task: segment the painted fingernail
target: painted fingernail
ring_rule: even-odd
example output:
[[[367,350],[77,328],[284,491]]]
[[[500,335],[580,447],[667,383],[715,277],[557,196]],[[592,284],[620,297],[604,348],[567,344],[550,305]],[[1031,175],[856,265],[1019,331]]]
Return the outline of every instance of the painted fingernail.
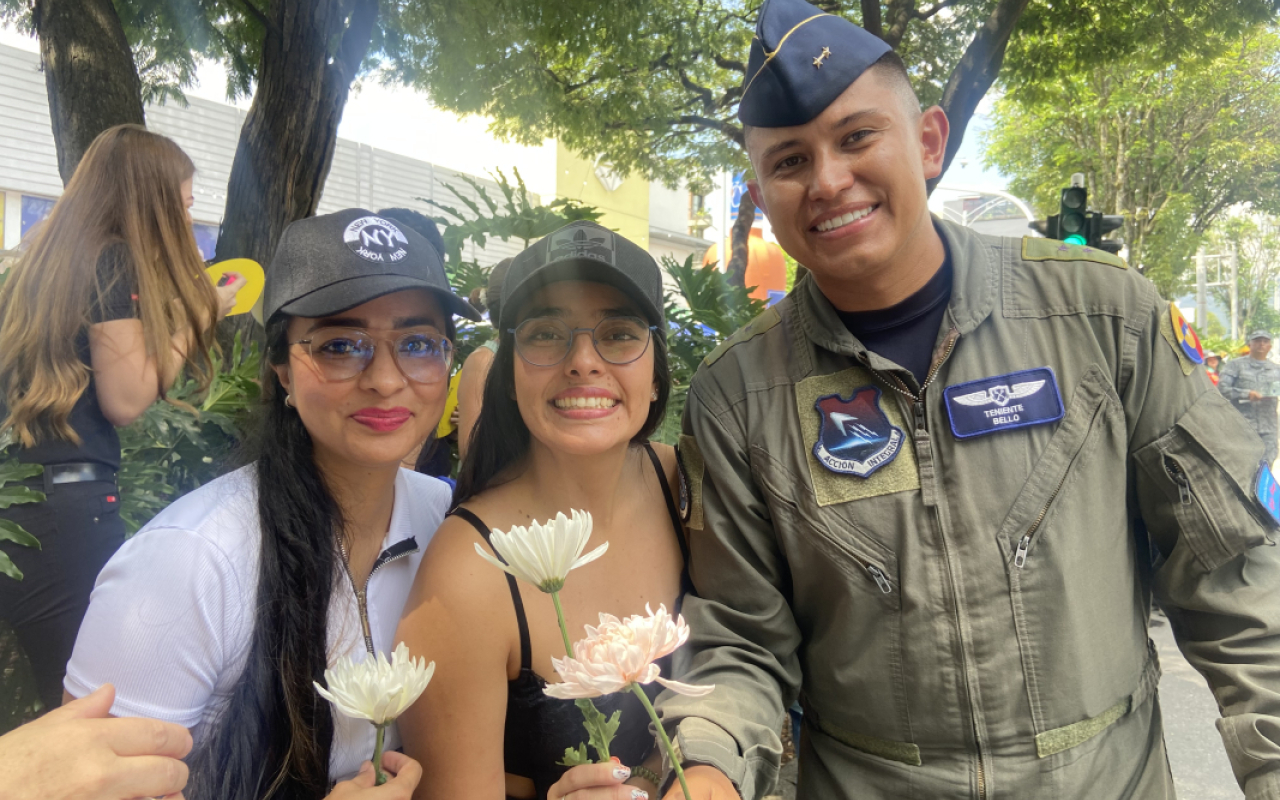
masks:
[[[619,757],[615,756],[610,756],[610,760],[615,764],[621,765],[621,761]]]
[[[632,800],[648,800],[649,796],[647,792],[641,789],[636,788],[632,790],[631,796]]]
[[[624,766],[619,766],[614,768],[612,775],[619,781],[624,781],[630,778],[631,774],[631,768]]]

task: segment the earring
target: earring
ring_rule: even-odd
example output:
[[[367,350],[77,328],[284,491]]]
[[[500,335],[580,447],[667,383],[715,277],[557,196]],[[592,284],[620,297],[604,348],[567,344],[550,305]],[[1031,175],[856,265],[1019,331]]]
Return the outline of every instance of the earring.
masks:
[[[658,399],[658,392],[654,391],[651,396],[651,401],[656,402]]]
[[[286,394],[284,401],[284,404],[288,407],[292,408],[296,408],[292,399],[291,394]]]

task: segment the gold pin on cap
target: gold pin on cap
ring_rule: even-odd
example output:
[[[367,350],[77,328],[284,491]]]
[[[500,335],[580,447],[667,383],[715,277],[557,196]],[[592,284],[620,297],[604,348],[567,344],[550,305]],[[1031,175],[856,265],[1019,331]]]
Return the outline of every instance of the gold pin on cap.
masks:
[[[831,52],[829,48],[824,46],[822,49],[821,54],[813,59],[813,64],[815,67],[820,69],[825,59],[831,56]]]

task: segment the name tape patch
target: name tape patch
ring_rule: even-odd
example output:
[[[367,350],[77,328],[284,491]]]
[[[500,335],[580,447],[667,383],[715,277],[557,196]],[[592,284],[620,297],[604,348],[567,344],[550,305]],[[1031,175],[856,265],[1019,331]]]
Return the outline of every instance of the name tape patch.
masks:
[[[953,436],[959,439],[974,437],[996,432],[1055,422],[1064,416],[1064,408],[1054,373],[1048,366],[976,380],[949,386],[944,391],[945,403]]]

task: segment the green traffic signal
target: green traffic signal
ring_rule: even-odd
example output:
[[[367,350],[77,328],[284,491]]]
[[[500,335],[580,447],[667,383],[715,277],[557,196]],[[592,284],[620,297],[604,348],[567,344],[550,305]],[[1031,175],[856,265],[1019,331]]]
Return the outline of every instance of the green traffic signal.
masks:
[[[1063,241],[1068,244],[1082,245],[1086,245],[1087,241],[1084,235],[1078,234],[1072,234],[1065,237]]]

